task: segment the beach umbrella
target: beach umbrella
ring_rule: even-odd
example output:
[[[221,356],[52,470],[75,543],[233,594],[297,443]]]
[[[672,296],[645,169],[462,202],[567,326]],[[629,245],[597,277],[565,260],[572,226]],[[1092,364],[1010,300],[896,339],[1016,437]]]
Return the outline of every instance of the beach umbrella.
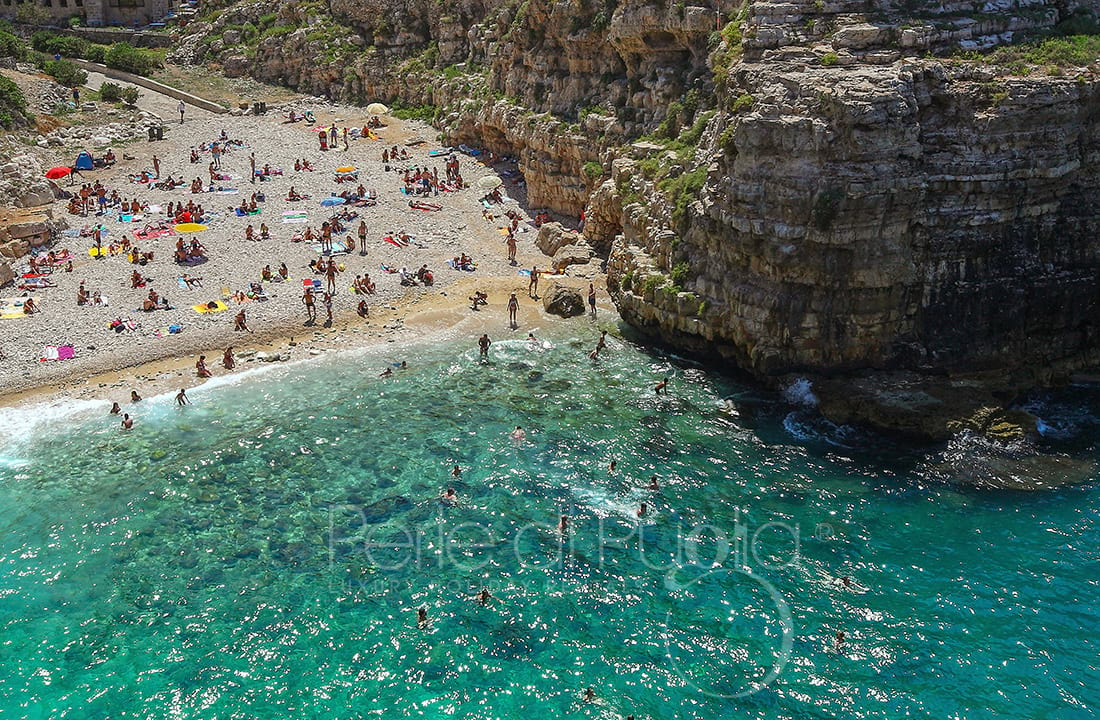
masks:
[[[68,176],[72,171],[70,167],[64,166],[59,166],[49,169],[45,174],[46,179],[56,180]]]
[[[368,105],[366,109],[368,113],[379,115],[384,115],[390,112],[389,108],[383,104],[375,102]]]
[[[335,173],[352,173],[357,172],[357,168],[353,166],[345,166],[336,168]]]
[[[477,181],[477,185],[481,188],[490,190],[498,187],[504,183],[498,176],[489,175],[481,178]]]
[[[182,223],[174,226],[174,228],[177,232],[184,233],[190,233],[199,232],[207,229],[207,226],[196,223]]]
[[[345,204],[346,200],[342,197],[336,196],[331,196],[322,200],[320,204],[324,207],[331,207]]]

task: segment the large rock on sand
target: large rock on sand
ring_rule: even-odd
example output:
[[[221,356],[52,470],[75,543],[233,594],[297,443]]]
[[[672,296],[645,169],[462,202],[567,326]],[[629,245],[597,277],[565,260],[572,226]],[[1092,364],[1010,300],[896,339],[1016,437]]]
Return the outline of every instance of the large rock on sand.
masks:
[[[583,315],[585,311],[584,299],[580,293],[575,289],[555,282],[548,288],[543,297],[543,304],[546,312],[566,318]]]

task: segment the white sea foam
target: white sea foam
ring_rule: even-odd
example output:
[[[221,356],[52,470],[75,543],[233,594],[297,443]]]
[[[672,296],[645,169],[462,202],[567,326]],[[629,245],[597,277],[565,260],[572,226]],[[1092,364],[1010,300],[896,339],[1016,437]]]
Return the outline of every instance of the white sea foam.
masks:
[[[69,424],[82,418],[95,414],[106,415],[111,405],[110,401],[99,400],[65,399],[39,403],[27,406],[0,408],[0,451],[5,451],[0,457],[0,463],[10,465],[23,462],[7,454],[13,447],[27,443],[40,434],[59,424]]]
[[[804,378],[798,378],[782,392],[786,401],[795,405],[814,407],[818,406],[818,399],[812,390],[812,382]]]

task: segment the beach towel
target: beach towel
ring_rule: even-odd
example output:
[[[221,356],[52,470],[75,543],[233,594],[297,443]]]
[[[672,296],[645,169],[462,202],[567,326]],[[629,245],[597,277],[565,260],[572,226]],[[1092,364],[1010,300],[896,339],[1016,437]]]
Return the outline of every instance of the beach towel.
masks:
[[[322,287],[322,282],[320,279],[310,278],[303,278],[303,289],[311,289],[319,291]]]
[[[239,217],[243,217],[255,215],[259,215],[261,213],[261,209],[258,208],[256,211],[242,212],[239,208],[235,208],[235,214]]]
[[[298,214],[290,213],[284,213],[282,219],[282,224],[304,224],[309,222],[309,216],[303,212]]]
[[[341,240],[333,240],[331,243],[331,254],[341,254],[349,252],[348,246],[346,242]],[[315,252],[320,253],[324,252],[322,244],[315,244],[310,246]]]
[[[229,308],[223,301],[212,301],[209,303],[203,303],[192,306],[192,309],[199,314],[211,314],[223,312]]]
[[[429,151],[429,157],[437,157],[447,155],[452,152],[452,148],[448,147],[440,149]]]
[[[383,240],[391,244],[401,248],[408,247],[410,243],[407,241],[403,240],[399,237],[390,236],[390,235],[383,236]]]
[[[472,157],[477,157],[481,155],[482,151],[470,147],[464,144],[460,144],[458,148],[460,151]]]
[[[71,359],[76,356],[73,346],[68,345],[62,346],[48,345],[44,347],[40,361],[57,361]]]
[[[459,270],[471,272],[475,271],[478,263],[471,263],[467,265],[463,266],[456,266],[455,261],[451,259],[447,260],[447,264],[454,269]]]

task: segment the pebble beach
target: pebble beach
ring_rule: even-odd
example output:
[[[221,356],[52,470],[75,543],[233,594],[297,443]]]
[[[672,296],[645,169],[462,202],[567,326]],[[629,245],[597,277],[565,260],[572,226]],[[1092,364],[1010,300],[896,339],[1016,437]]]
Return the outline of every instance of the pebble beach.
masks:
[[[203,353],[215,375],[226,373],[219,361],[226,347],[235,346],[241,368],[266,357],[295,360],[343,347],[387,342],[460,327],[473,338],[482,331],[522,335],[551,319],[527,293],[528,278],[517,271],[549,262],[533,244],[538,232],[525,205],[522,180],[513,163],[486,164],[456,152],[466,189],[421,198],[442,206],[440,211],[413,210],[401,188],[404,167],[438,168],[442,177],[446,156],[428,154],[441,148],[432,127],[386,116],[376,139],[357,139],[322,153],[315,126],[363,127],[370,117],[363,109],[306,101],[282,105],[261,116],[217,115],[188,105],[181,125],[172,99],[146,91],[138,106],[164,120],[164,141],[141,141],[113,149],[119,160],[112,168],[81,173],[71,191],[97,179],[124,198],[149,203],[150,211],[134,222],[120,222],[117,211],[103,216],[68,214],[63,200],[55,201],[54,218],[65,218],[70,228],[50,249],[73,254],[72,272],[60,267],[49,275],[53,287],[30,292],[41,310],[29,316],[2,320],[5,359],[0,366],[0,403],[19,403],[30,395],[123,400],[134,386],[143,391],[198,384],[193,362]],[[316,231],[332,212],[319,202],[332,194],[361,185],[378,198],[373,207],[348,207],[359,216],[345,224],[357,243],[355,251],[334,256],[341,266],[329,325],[318,294],[318,321],[307,324],[301,295],[305,278],[325,280],[308,266],[320,256],[317,245],[291,241],[308,226]],[[202,204],[211,217],[197,236],[207,249],[207,262],[189,267],[174,263],[175,234],[135,242],[143,253],[153,252],[153,261],[139,268],[123,254],[96,259],[89,256],[92,239],[77,232],[102,223],[104,247],[163,219],[167,204],[192,201]],[[200,176],[207,185],[210,152],[202,152],[198,163],[190,163],[189,151],[217,140],[223,131],[236,145],[222,157],[220,191],[192,194],[187,183]],[[262,283],[269,300],[236,302],[232,296],[259,281],[265,264],[276,270],[282,262],[289,270],[288,281]],[[381,266],[413,270],[427,264],[436,279],[432,286],[405,287]],[[170,191],[127,179],[153,167],[153,154],[159,158],[161,178],[183,179],[185,184]],[[504,202],[492,205],[487,219],[479,179],[502,173]],[[508,209],[521,214],[516,265],[508,263],[504,231]],[[599,274],[597,265],[574,267],[564,281],[582,289]],[[258,168],[269,165],[283,174],[250,184],[250,153],[255,153]],[[259,215],[239,217],[233,210],[257,191],[263,194]],[[139,310],[150,288],[169,301],[171,309],[146,312]],[[45,346],[73,346],[72,360],[42,361]],[[107,306],[77,305],[79,284],[107,299]],[[519,327],[508,326],[506,305],[510,291],[521,299]],[[370,274],[378,293],[364,296],[351,290],[356,275]],[[396,145],[410,155],[387,170],[381,152]],[[478,264],[473,272],[452,269],[446,262],[464,252]],[[261,221],[270,227],[270,240],[245,241],[245,227],[251,223],[258,232]],[[283,123],[289,110],[315,112],[316,123]],[[489,305],[474,313],[467,298],[477,289],[489,293]],[[356,167],[357,182],[336,183],[336,167]],[[408,247],[398,247],[381,239],[400,232],[413,238]],[[193,306],[221,301],[228,309],[215,313],[198,313]],[[251,332],[234,331],[234,316],[243,308]],[[361,219],[368,227],[366,248],[359,248],[356,230]],[[130,278],[135,268],[149,280],[145,287],[132,288]],[[309,159],[315,170],[294,172],[295,159]],[[355,311],[365,297],[371,316],[362,320]],[[291,187],[309,199],[295,202],[285,200]],[[108,326],[119,318],[131,328],[117,333]],[[598,299],[604,312],[614,312],[603,290]],[[189,287],[179,279],[185,273],[202,280]],[[4,297],[24,294],[7,288]]]

